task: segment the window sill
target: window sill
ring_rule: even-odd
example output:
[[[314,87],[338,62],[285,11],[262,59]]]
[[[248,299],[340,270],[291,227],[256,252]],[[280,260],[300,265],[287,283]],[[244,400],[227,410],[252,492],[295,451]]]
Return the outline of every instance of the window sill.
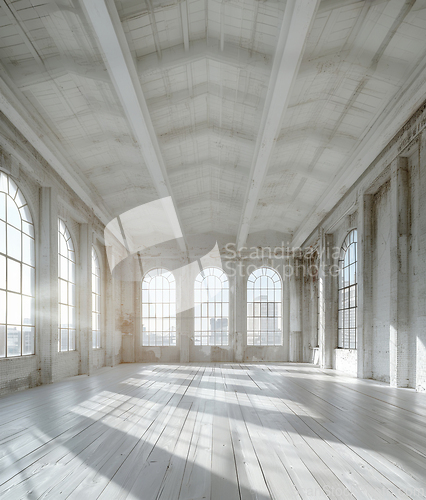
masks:
[[[32,359],[37,357],[37,355],[35,354],[31,354],[27,355],[18,356],[8,357],[2,357],[0,358],[0,362],[11,361],[27,359]]]

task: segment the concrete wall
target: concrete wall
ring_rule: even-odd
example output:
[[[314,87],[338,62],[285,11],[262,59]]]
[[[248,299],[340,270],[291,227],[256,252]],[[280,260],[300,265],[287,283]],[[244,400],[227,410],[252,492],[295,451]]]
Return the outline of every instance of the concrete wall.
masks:
[[[390,358],[389,343],[390,321],[390,267],[391,233],[390,188],[389,181],[374,196],[373,207],[373,300],[371,305],[373,312],[373,326],[372,347],[374,355],[372,359],[372,377],[383,382],[390,382]]]
[[[325,368],[330,367],[360,377],[377,379],[398,387],[413,387],[420,391],[426,391],[426,184],[426,106],[422,106],[405,125],[330,213],[326,216],[317,229],[304,244],[305,248],[321,250],[325,236],[332,239],[337,248],[341,244],[346,233],[352,227],[358,227],[358,325],[356,350],[335,349],[333,354],[333,342],[337,335],[337,319],[332,307],[336,299],[333,291],[338,287],[334,277],[324,276],[324,286],[320,286],[320,354],[320,365]],[[330,263],[325,256],[319,253],[320,267]],[[304,315],[309,316],[309,307],[305,307]],[[334,361],[329,364],[330,355]]]
[[[80,374],[88,374],[106,365],[112,365],[121,362],[121,335],[117,338],[113,317],[109,314],[110,306],[114,303],[112,279],[108,267],[103,242],[103,225],[67,185],[8,122],[3,117],[2,126],[9,128],[15,138],[14,148],[16,156],[0,149],[0,169],[12,177],[22,191],[29,205],[34,222],[36,242],[36,331],[35,354],[16,358],[0,358],[0,395],[36,386],[42,383],[54,382],[62,378]],[[77,282],[76,298],[77,304],[77,351],[58,353],[57,302],[58,297],[57,284],[57,220],[59,216],[64,220],[71,234],[76,252]],[[100,258],[102,274],[101,282],[102,296],[101,312],[102,328],[102,349],[96,350],[91,349],[91,305],[84,313],[80,306],[80,296],[85,292],[90,300],[91,286],[89,275],[91,271],[91,254],[84,270],[80,252],[81,240],[80,235],[82,226],[90,227],[87,244],[88,249],[95,244]]]
[[[283,275],[283,258],[277,256],[269,258],[255,258],[250,250],[251,246],[237,258],[226,250],[227,237],[223,235],[219,237],[222,253],[222,268],[227,275],[229,284],[229,342],[227,346],[197,346],[194,342],[194,311],[193,306],[177,314],[177,347],[161,347],[141,346],[141,285],[139,281],[121,283],[121,295],[120,328],[122,332],[122,362],[226,362],[287,361],[291,358],[295,361],[300,361],[301,352],[298,346],[294,346],[295,353],[290,357],[290,279]],[[283,326],[283,346],[247,346],[246,338],[247,326],[246,314],[247,280],[249,274],[262,265],[276,269],[282,279],[283,285],[282,304]],[[176,286],[178,293],[178,303],[180,290],[185,289],[186,300],[190,300],[189,296],[193,293],[193,283],[199,271],[198,266],[188,267],[188,271],[184,276],[175,271]],[[167,258],[164,254],[163,256],[143,260],[147,271],[156,267],[164,267],[172,271],[180,268],[186,263]],[[210,241],[196,248],[190,247],[194,254],[202,256],[207,253],[211,245]],[[286,236],[282,234],[282,240],[275,239],[273,248],[281,246]],[[293,337],[300,336],[300,326],[294,325]],[[300,309],[299,304],[293,303],[293,309]],[[298,302],[301,296],[297,295],[294,300]],[[294,316],[299,316],[300,312],[296,311]]]

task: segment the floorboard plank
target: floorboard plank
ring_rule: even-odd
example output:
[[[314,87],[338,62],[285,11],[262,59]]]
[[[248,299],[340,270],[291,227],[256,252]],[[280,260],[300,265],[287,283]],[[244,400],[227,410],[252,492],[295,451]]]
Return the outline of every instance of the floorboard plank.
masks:
[[[205,364],[128,364],[102,370],[90,377],[77,377],[0,398],[0,496],[2,500],[36,499],[169,500],[275,500],[343,498],[409,500],[426,499],[426,395],[372,381],[354,379],[306,364],[277,363],[239,364],[231,363]]]

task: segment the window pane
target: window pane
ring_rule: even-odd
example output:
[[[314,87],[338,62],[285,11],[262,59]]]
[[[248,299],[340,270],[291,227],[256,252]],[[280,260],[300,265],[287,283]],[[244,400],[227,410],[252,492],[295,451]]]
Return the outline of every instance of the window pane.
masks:
[[[28,266],[23,264],[22,267],[22,294],[28,295],[35,296],[35,272],[34,268]]]
[[[11,259],[7,259],[7,286],[8,290],[13,291],[19,293],[21,292],[21,267],[20,263],[16,261]]]
[[[23,262],[30,265],[34,265],[34,240],[28,236],[24,234],[22,235],[23,249],[23,253],[22,258]]]
[[[5,222],[1,221],[0,222],[0,253],[6,254],[6,226]]]
[[[0,255],[0,289],[6,289],[6,257],[2,255]]]
[[[17,207],[15,202],[14,201],[11,197],[7,196],[7,222],[16,228],[20,231],[21,229],[21,218],[18,207]]]
[[[34,313],[34,299],[31,297],[22,296],[22,323],[23,325],[34,326],[35,324]]]
[[[60,324],[62,328],[68,328],[68,306],[66,305],[61,305],[60,308]]]
[[[75,284],[71,283],[69,283],[68,292],[68,300],[70,305],[74,306],[76,305],[76,301],[75,297],[76,293],[76,289]]]
[[[68,315],[69,327],[72,328],[76,328],[76,308],[74,307],[69,307]]]
[[[61,351],[67,351],[68,349],[68,329],[62,329],[61,332],[61,341],[60,343],[61,347]]]
[[[21,231],[9,225],[7,225],[7,255],[17,260],[21,260]]]
[[[0,357],[5,357],[6,353],[6,325],[2,324],[4,325],[0,325]]]
[[[12,326],[8,325],[7,330],[7,357],[17,356],[21,356],[21,326]]]
[[[8,292],[7,295],[7,323],[15,325],[21,325],[21,295],[19,294]]]
[[[59,282],[59,301],[64,304],[67,304],[68,302],[68,282],[64,280],[60,279]]]
[[[0,323],[5,324],[6,322],[6,292],[0,290]]]
[[[0,192],[0,220],[6,221],[6,194],[2,192]]]
[[[24,327],[23,330],[23,340],[22,353],[25,355],[35,354],[34,345],[34,328],[32,327]]]

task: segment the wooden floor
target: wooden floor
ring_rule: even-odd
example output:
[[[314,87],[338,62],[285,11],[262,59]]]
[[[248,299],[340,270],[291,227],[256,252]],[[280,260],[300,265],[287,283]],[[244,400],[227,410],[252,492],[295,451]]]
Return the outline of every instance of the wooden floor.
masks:
[[[152,365],[130,364],[102,370],[93,377],[82,376],[0,398],[0,500],[35,499],[143,499],[220,500],[255,499],[268,500],[343,498],[372,499],[426,499],[426,395],[409,390],[393,389],[379,383],[340,376],[331,371],[324,372],[310,365],[281,364],[228,364]]]

